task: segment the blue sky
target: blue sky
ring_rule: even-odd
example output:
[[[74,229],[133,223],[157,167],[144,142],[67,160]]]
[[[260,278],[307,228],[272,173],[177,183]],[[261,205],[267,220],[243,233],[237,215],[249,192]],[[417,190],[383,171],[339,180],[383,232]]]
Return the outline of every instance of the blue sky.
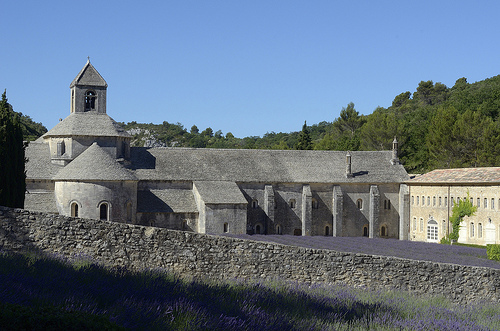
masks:
[[[2,2],[0,25],[2,48],[0,52],[0,90],[7,89],[7,96],[16,111],[26,114],[49,129],[69,114],[70,84],[90,56],[91,62],[108,83],[108,114],[117,121],[149,123],[180,122],[188,129],[195,123],[201,131],[210,126],[214,131],[231,132],[237,137],[261,136],[267,132],[287,132],[300,130],[305,120],[310,124],[334,120],[350,101],[361,114],[370,114],[377,106],[388,107],[397,94],[407,91],[414,92],[421,80],[432,80],[452,87],[458,78],[465,77],[472,83],[500,74],[499,63],[500,2],[496,1],[258,1],[217,0],[191,1],[19,1]]]

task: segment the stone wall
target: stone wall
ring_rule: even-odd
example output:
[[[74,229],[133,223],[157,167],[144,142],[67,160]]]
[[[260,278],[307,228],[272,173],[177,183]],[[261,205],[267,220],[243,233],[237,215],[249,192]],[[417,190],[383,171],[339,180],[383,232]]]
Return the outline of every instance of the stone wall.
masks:
[[[0,207],[0,249],[17,251],[27,249],[41,250],[68,255],[82,253],[93,257],[108,265],[127,266],[133,268],[163,268],[186,277],[221,279],[246,278],[271,280],[276,278],[307,283],[337,283],[383,290],[395,288],[417,294],[446,296],[458,303],[486,301],[500,302],[500,270],[402,259],[304,248],[186,232],[104,221],[81,219]]]

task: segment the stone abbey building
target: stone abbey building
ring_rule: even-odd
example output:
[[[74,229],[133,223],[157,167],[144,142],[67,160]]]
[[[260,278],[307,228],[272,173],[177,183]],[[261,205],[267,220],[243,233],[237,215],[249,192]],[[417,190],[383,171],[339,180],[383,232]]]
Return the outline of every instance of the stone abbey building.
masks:
[[[477,209],[474,216],[464,218],[460,226],[458,242],[483,245],[500,243],[500,167],[438,169],[408,181],[410,193],[410,240],[433,242],[437,242],[453,230],[450,221],[453,206],[460,200],[468,199]]]
[[[70,85],[71,95],[70,114],[27,148],[27,188],[25,209],[57,213],[70,216],[107,220],[205,233],[273,234],[386,237],[408,239],[409,227],[409,194],[406,182],[410,178],[398,160],[396,139],[392,151],[366,151],[360,152],[279,150],[251,150],[130,147],[131,137],[107,114],[106,103],[107,84],[89,60]]]

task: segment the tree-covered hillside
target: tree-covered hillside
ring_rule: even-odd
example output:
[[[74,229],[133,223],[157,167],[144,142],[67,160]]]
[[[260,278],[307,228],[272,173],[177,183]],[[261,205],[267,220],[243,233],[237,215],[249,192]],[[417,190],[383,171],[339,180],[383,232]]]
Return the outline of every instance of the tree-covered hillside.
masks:
[[[305,128],[312,141],[312,148],[320,150],[386,150],[391,148],[392,139],[396,136],[400,143],[400,158],[409,172],[423,172],[438,168],[492,166],[500,165],[500,124],[499,120],[500,106],[500,75],[475,83],[468,83],[466,78],[459,78],[453,87],[431,81],[421,81],[413,93],[407,91],[397,95],[391,105],[387,108],[377,107],[372,114],[364,116],[357,112],[352,102],[341,110],[339,117],[330,122],[324,121]],[[266,133],[263,137],[253,136],[238,139],[230,132],[224,135],[220,130],[215,132],[210,128],[201,131],[194,125],[189,131],[179,123],[145,124],[132,122],[122,125],[128,130],[133,129],[136,145],[159,146],[174,146],[208,148],[286,149],[302,148],[299,139],[306,134],[305,130],[288,133]]]

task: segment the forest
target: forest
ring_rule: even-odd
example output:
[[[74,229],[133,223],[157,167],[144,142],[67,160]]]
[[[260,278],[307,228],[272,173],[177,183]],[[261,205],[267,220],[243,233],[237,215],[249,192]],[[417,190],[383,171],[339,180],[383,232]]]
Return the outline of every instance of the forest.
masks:
[[[170,123],[166,121],[160,124],[130,122],[120,124],[133,135],[133,146],[144,146],[146,141],[153,142],[152,146],[193,147],[200,148],[289,149],[340,150],[386,150],[391,149],[393,138],[397,137],[400,148],[400,159],[409,173],[422,173],[438,168],[479,167],[500,165],[500,75],[477,82],[468,83],[466,78],[459,78],[452,87],[433,81],[421,81],[414,92],[406,91],[396,96],[389,108],[377,107],[370,115],[361,115],[356,111],[354,103],[350,103],[341,109],[338,118],[310,125],[305,124],[297,131],[286,133],[269,132],[262,136],[236,137],[230,132],[224,134],[221,130],[215,131],[209,127],[201,131],[195,124],[189,130],[180,123]],[[20,114],[21,123],[25,140],[33,140],[47,131],[41,123],[34,123],[29,116]]]
[[[377,107],[370,115],[361,115],[356,111],[354,103],[350,103],[341,109],[339,117],[330,122],[326,121],[311,125],[304,124],[301,130],[288,133],[267,132],[263,137],[255,136],[237,138],[230,132],[223,134],[220,130],[215,132],[210,127],[200,131],[195,125],[188,130],[179,123],[174,124],[166,122],[159,124],[121,123],[126,130],[135,129],[134,139],[137,145],[142,145],[146,136],[160,142],[165,146],[209,148],[285,149],[348,150],[389,150],[395,136],[398,140],[400,148],[400,159],[409,173],[420,173],[440,168],[496,166],[500,164],[500,124],[499,120],[500,104],[500,75],[473,83],[468,83],[466,78],[459,78],[451,88],[439,82],[421,81],[413,93],[406,91],[396,96],[389,108]]]

